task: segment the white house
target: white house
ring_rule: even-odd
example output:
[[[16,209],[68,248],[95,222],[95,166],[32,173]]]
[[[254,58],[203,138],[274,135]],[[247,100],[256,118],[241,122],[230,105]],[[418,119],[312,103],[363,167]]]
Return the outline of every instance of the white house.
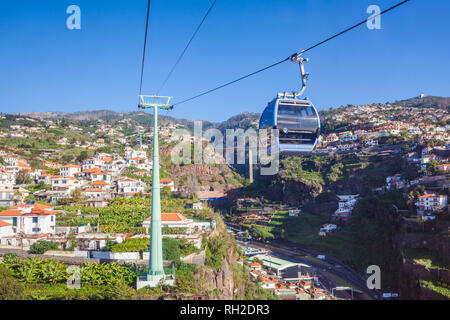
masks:
[[[387,177],[386,180],[386,189],[389,191],[395,190],[402,189],[405,187],[405,181],[402,180],[400,174],[395,174],[397,175]]]
[[[168,187],[170,187],[171,191],[176,191],[176,189],[174,183],[171,179],[167,178],[163,178],[165,179],[161,179],[160,182],[161,188]]]
[[[109,193],[108,193],[104,190],[100,188],[85,188],[87,189],[83,190],[83,194],[87,199],[88,200],[108,200],[110,197]]]
[[[347,218],[351,215],[352,211],[358,200],[359,195],[338,195],[339,202],[338,203],[338,209],[335,211],[334,216],[342,218]]]
[[[23,188],[14,186],[12,185],[6,186],[8,185],[0,185],[0,206],[13,206],[23,202],[21,201],[29,195],[29,191]]]
[[[125,157],[126,159],[137,158],[147,158],[147,151],[145,150],[140,149],[136,150],[130,148],[126,148],[125,153]]]
[[[448,201],[447,196],[445,195],[427,194],[420,197],[419,196],[418,202],[416,202],[417,209],[420,211],[438,211],[443,209],[447,207]]]
[[[13,173],[8,172],[5,170],[0,168],[0,185],[15,185],[15,174]]]
[[[81,172],[75,173],[75,178],[80,179],[89,180],[93,182],[96,181],[103,181],[108,182],[108,183],[112,181],[112,176],[111,174],[96,167],[89,169]]]
[[[143,181],[135,179],[127,178],[123,178],[123,177],[117,181],[117,191],[119,194],[129,195],[133,195],[137,193],[143,193],[145,189],[146,185]]]
[[[78,165],[69,164],[60,168],[60,175],[63,177],[74,177],[75,173],[81,172],[82,171],[82,167]]]
[[[196,203],[187,203],[185,207],[187,209],[202,210],[203,208],[203,203],[199,202],[194,202]]]
[[[12,224],[2,220],[0,220],[0,238],[9,237],[14,235]]]
[[[76,188],[81,186],[81,182],[76,179],[72,177],[54,176],[53,176],[51,180],[52,191],[65,191],[69,192],[75,189]]]
[[[192,229],[194,222],[192,219],[188,219],[183,215],[180,213],[161,213],[161,226],[163,227],[176,228],[183,228]],[[146,228],[146,233],[149,233],[151,222],[151,217],[150,217],[144,221],[142,226]]]
[[[12,207],[0,213],[0,220],[7,223],[11,224],[12,228],[15,233],[22,233],[26,235],[49,234],[55,234],[56,214],[63,212],[61,211],[54,211],[52,207],[39,204],[25,204]]]
[[[82,166],[82,170],[85,171],[95,168],[100,168],[104,163],[104,161],[100,159],[95,158],[91,158],[84,161],[83,160]]]

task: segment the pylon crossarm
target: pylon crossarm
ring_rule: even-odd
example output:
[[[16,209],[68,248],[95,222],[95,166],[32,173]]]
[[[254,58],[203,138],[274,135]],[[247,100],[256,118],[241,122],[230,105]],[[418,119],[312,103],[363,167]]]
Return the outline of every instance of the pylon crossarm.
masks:
[[[140,109],[155,108],[165,109],[170,110],[168,109],[173,109],[173,105],[169,103],[173,97],[168,96],[146,95],[139,95],[140,101],[139,105],[138,106]]]

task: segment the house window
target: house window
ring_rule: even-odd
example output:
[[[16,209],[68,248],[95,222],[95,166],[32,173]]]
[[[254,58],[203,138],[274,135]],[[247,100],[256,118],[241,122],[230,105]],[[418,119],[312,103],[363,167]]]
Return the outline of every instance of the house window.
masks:
[[[13,217],[13,226],[15,226],[16,228],[17,224],[17,218],[15,217]]]
[[[51,222],[55,221],[54,220],[54,216],[51,216]]]
[[[38,223],[38,217],[33,217],[32,220],[33,223]]]

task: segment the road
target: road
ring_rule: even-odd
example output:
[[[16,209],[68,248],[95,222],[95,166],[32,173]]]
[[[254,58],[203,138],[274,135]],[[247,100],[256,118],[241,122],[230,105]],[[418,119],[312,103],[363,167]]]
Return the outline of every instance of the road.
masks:
[[[294,262],[306,264],[312,267],[320,282],[324,289],[331,293],[333,288],[341,286],[346,286],[351,287],[362,292],[361,294],[355,293],[355,299],[377,299],[381,293],[367,289],[366,281],[361,275],[349,267],[343,264],[337,260],[326,256],[324,261],[314,258],[321,253],[314,252],[296,247],[294,248],[280,242],[276,242],[272,245],[256,242],[249,244],[244,244],[245,246],[270,250],[272,255],[278,258]],[[336,291],[335,296],[340,299],[351,299],[351,293],[347,291]]]

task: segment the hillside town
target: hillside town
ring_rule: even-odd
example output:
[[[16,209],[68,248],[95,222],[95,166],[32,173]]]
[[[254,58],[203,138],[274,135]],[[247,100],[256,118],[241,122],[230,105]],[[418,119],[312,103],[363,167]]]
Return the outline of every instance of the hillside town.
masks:
[[[186,252],[179,260],[201,266],[207,261],[207,243],[217,228],[217,218],[212,212],[219,211],[236,239],[269,243],[275,239],[293,243],[302,243],[307,239],[333,239],[354,222],[353,214],[369,195],[383,196],[396,192],[410,198],[408,210],[397,208],[407,223],[443,223],[447,222],[450,155],[450,117],[445,110],[429,108],[409,108],[388,104],[378,105],[349,106],[321,113],[325,126],[315,156],[333,160],[355,157],[346,167],[361,170],[390,159],[404,163],[401,170],[377,177],[363,193],[360,188],[335,190],[318,218],[312,218],[311,204],[325,191],[311,197],[306,191],[283,199],[271,199],[261,188],[255,191],[246,178],[239,178],[231,166],[227,174],[208,166],[211,178],[178,176],[176,168],[166,164],[171,160],[165,153],[161,169],[165,170],[160,182],[165,205],[162,215],[163,239],[175,239]],[[64,119],[1,114],[0,120],[0,249],[24,254],[43,243],[52,243],[50,253],[54,259],[66,259],[144,264],[148,261],[148,242],[150,232],[149,201],[151,197],[152,173],[151,145],[152,129],[124,116],[116,120],[75,121]],[[340,282],[319,269],[321,264],[331,264],[324,255],[312,254],[313,267],[305,261],[299,263],[264,252],[258,255],[245,256],[247,248],[243,247],[244,255],[237,261],[248,268],[248,277],[279,298],[295,300],[348,298],[350,294],[336,296],[332,290]],[[174,121],[160,126],[161,143],[172,147],[179,141],[191,143],[195,140],[188,135],[173,139],[173,131],[185,126]],[[339,180],[344,171],[341,164],[328,165],[339,169],[327,175],[325,181],[330,184]],[[305,219],[314,219],[306,233],[295,234],[291,229],[300,226]],[[140,207],[128,221],[125,217],[132,206]],[[129,252],[119,247],[131,247],[131,242],[140,244]],[[290,175],[291,183],[305,183],[299,178]],[[299,162],[296,166],[304,173],[307,163]],[[284,168],[280,176],[286,178],[287,162],[283,162]]]

